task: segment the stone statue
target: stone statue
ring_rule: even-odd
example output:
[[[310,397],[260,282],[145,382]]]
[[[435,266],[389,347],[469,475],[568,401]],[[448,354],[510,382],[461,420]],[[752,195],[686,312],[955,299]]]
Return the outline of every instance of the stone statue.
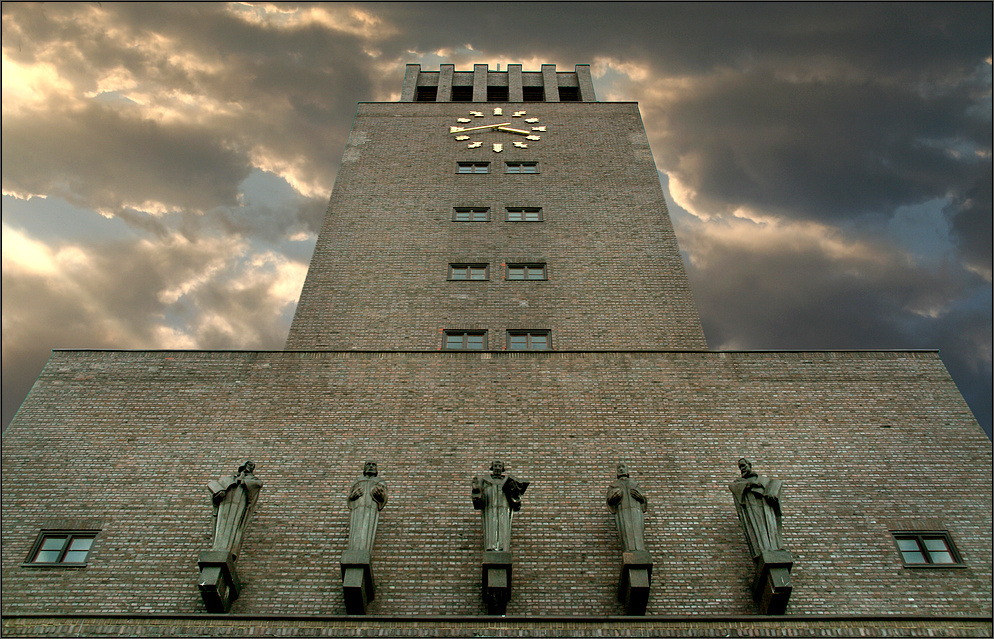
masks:
[[[198,586],[208,612],[215,613],[229,612],[233,602],[238,597],[241,586],[235,567],[235,561],[239,552],[247,522],[253,511],[263,484],[254,474],[255,464],[249,460],[240,466],[235,474],[209,481],[207,485],[213,506],[214,530],[212,549],[201,552],[198,561],[200,572]]]
[[[387,501],[387,492],[386,483],[378,477],[377,462],[365,462],[362,477],[354,483],[348,495],[347,504],[350,511],[350,523],[347,549],[371,552],[376,533],[379,511],[383,509]]]
[[[643,515],[647,510],[647,500],[640,490],[637,482],[631,479],[626,464],[619,464],[617,468],[617,480],[610,485],[607,495],[607,506],[615,516],[619,536],[624,552],[639,551],[646,551],[644,536],[644,519]]]
[[[738,460],[738,466],[741,472],[741,477],[730,484],[729,489],[734,495],[737,513],[745,533],[752,557],[757,559],[764,551],[784,550],[781,534],[782,530],[780,498],[783,483],[779,480],[771,480],[754,472],[751,461],[743,457]]]
[[[474,508],[481,511],[483,528],[484,546],[482,569],[482,596],[487,608],[488,614],[503,615],[511,595],[513,559],[510,550],[511,526],[513,513],[521,509],[521,496],[530,484],[504,475],[505,467],[503,462],[496,460],[490,465],[490,476],[478,476],[472,479],[472,497]]]
[[[757,570],[752,589],[761,614],[784,614],[792,589],[790,574],[793,564],[793,557],[784,546],[782,538],[782,521],[780,500],[782,491],[782,482],[759,475],[753,471],[751,461],[743,457],[737,461],[742,476],[728,486],[734,497],[737,514]]]
[[[610,484],[607,495],[607,506],[614,515],[617,528],[622,547],[622,569],[619,583],[618,598],[625,606],[627,615],[645,615],[651,583],[653,563],[652,558],[646,547],[644,535],[644,514],[647,510],[647,500],[639,488],[638,483],[631,479],[627,466],[623,463],[617,465],[617,480]]]
[[[485,551],[510,552],[511,525],[513,513],[521,509],[521,497],[530,482],[522,482],[504,474],[505,466],[503,462],[496,460],[490,466],[491,476],[477,476],[472,481],[472,498],[475,509],[482,511]]]
[[[353,484],[347,498],[347,506],[350,512],[348,545],[341,559],[342,583],[347,614],[365,614],[369,602],[375,598],[375,582],[372,571],[372,551],[377,529],[379,514],[387,502],[387,492],[386,483],[378,477],[378,468],[376,463],[367,461],[364,465],[363,476]]]
[[[208,488],[212,494],[212,501],[214,509],[215,529],[212,550],[229,552],[237,558],[247,521],[251,515],[263,484],[254,474],[255,464],[251,461],[247,461],[238,468],[236,473],[208,483]]]

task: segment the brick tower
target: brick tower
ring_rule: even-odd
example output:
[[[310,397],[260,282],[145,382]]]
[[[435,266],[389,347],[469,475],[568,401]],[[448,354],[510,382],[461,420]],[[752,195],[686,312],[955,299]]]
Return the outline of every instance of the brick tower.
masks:
[[[935,351],[708,351],[636,104],[597,102],[587,65],[562,73],[556,67],[425,71],[408,65],[400,102],[360,104],[284,351],[168,351],[56,350],[4,436],[2,454],[2,628],[4,635],[155,636],[346,635],[654,636],[743,635],[991,636],[991,447]],[[210,565],[216,577],[236,568],[241,588],[228,613],[207,611],[196,581],[212,539],[212,485],[248,461],[262,484],[236,558]],[[498,459],[523,485],[510,551],[486,547],[477,480]],[[782,510],[782,550],[755,552],[756,541],[743,530],[739,458],[750,457]],[[378,517],[369,575],[351,545],[349,499],[368,462],[375,462],[388,498]],[[643,534],[634,550],[607,497],[636,479],[646,504]],[[348,587],[353,576],[361,586],[358,609]],[[363,589],[374,574],[375,598]]]

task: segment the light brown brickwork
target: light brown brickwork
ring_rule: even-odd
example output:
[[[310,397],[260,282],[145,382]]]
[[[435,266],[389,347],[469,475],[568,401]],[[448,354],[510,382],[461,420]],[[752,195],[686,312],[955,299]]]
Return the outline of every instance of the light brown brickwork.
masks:
[[[265,486],[238,563],[245,587],[234,614],[343,614],[338,559],[346,540],[345,492],[367,459],[378,461],[391,498],[381,515],[374,566],[379,590],[370,612],[388,615],[480,615],[480,521],[471,504],[469,480],[498,455],[513,475],[532,482],[514,526],[515,580],[509,615],[616,615],[619,546],[604,496],[618,460],[627,460],[648,495],[647,543],[656,561],[649,615],[754,613],[747,587],[753,570],[727,488],[740,455],[754,456],[759,471],[786,481],[785,535],[796,560],[790,615],[989,615],[991,611],[991,448],[934,352],[752,353],[668,352],[650,353],[124,352],[60,351],[53,356],[3,442],[3,612],[196,613],[203,610],[195,584],[197,553],[209,545],[210,508],[205,482],[251,458]],[[103,520],[86,569],[41,569],[20,567],[42,523],[54,516]],[[888,531],[894,521],[938,519],[951,533],[968,567],[943,570],[904,569]]]

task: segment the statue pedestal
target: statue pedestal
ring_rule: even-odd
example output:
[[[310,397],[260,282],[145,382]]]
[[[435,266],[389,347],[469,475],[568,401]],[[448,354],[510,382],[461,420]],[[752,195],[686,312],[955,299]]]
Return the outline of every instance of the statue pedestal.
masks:
[[[234,567],[235,556],[225,551],[202,551],[199,557],[198,564],[200,574],[198,585],[205,606],[210,613],[227,613],[230,609],[233,601],[237,599],[241,586]]]
[[[651,556],[647,551],[632,551],[623,553],[622,562],[622,569],[618,592],[618,599],[626,606],[626,615],[644,615],[648,601],[653,563]]]
[[[482,570],[482,595],[487,607],[487,613],[493,615],[504,615],[506,611],[506,606],[511,594],[512,556],[511,552],[484,551]]]
[[[792,584],[790,580],[790,573],[793,563],[792,555],[785,549],[775,551],[763,551],[761,556],[755,560],[757,564],[757,573],[753,585],[753,597],[759,605],[760,614],[777,615],[784,614],[792,589]]]
[[[371,569],[371,555],[369,551],[355,550],[348,550],[343,553],[341,560],[341,570],[344,599],[347,614],[365,615],[367,604],[375,598],[375,585]]]

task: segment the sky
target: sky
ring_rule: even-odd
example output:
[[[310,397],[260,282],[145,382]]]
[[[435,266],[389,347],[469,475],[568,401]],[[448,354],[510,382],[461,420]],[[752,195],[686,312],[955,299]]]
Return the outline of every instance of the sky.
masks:
[[[54,348],[282,349],[358,101],[397,101],[407,62],[431,71],[448,62],[459,70],[519,63],[530,72],[549,62],[568,72],[578,63],[590,63],[598,100],[638,102],[711,350],[936,349],[988,437],[992,412],[992,3],[773,4],[565,3],[14,3],[2,3],[2,414],[6,427]]]

